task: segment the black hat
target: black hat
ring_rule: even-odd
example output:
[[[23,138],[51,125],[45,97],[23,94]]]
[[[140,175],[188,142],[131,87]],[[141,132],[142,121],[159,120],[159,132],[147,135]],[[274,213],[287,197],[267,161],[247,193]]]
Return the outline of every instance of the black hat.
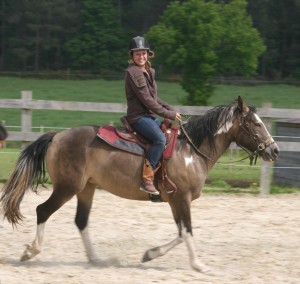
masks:
[[[133,38],[132,38],[129,43],[129,52],[136,50],[147,50],[150,57],[154,56],[154,52],[152,51],[151,50],[149,44],[145,38],[143,37],[137,36]]]

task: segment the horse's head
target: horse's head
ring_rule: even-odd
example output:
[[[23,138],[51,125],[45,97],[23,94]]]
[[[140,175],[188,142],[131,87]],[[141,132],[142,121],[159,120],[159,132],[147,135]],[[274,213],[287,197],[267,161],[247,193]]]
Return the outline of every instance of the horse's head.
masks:
[[[277,145],[268,131],[266,127],[260,118],[255,111],[253,107],[248,107],[239,95],[237,102],[237,107],[235,111],[235,119],[233,123],[234,127],[233,126],[234,131],[235,141],[238,145],[244,149],[249,151],[254,156],[260,155],[265,161],[273,161],[278,157],[279,153],[279,149]]]

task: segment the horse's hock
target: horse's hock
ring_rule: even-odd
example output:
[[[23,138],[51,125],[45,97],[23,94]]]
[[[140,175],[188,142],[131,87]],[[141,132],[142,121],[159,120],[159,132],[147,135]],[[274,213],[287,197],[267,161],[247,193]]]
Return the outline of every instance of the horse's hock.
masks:
[[[279,159],[275,160],[275,167],[273,177],[273,182],[279,185],[300,186],[300,177],[299,173],[300,157],[300,152],[295,150],[289,151],[281,150]],[[295,143],[300,142],[300,119],[288,119],[286,120],[279,120],[275,122],[276,128],[276,141],[287,142]]]

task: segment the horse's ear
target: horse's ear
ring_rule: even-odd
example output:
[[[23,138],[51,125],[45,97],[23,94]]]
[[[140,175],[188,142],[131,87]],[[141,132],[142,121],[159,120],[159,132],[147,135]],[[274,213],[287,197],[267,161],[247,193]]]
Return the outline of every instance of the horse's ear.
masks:
[[[238,108],[243,112],[241,113],[246,113],[250,110],[249,109],[247,105],[243,100],[240,95],[239,97],[238,95]]]

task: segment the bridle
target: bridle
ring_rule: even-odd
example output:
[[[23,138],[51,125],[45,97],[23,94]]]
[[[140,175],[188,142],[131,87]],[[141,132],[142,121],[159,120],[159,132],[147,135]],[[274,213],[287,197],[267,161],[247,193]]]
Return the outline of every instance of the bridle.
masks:
[[[257,142],[257,148],[256,150],[252,152],[246,148],[241,145],[237,142],[237,145],[245,151],[248,155],[246,158],[240,159],[243,160],[249,158],[250,160],[250,165],[253,165],[253,160],[255,165],[257,161],[257,157],[259,156],[260,152],[264,150],[266,148],[275,143],[275,142],[270,134],[264,142],[260,142],[258,138],[259,136],[254,130],[251,126],[251,116],[252,118],[254,112],[250,111],[248,112],[243,114],[239,120],[239,125],[243,132],[244,132],[251,138],[255,141]]]
[[[258,139],[259,136],[254,130],[251,126],[251,122],[250,121],[253,114],[253,112],[251,111],[248,112],[243,114],[239,120],[239,125],[242,131],[244,132],[250,137],[254,140],[257,141],[257,148],[256,150],[252,152],[238,143],[238,142],[235,143],[249,155],[241,159],[233,161],[233,163],[242,161],[248,158],[249,158],[250,162],[250,165],[256,164],[258,156],[259,156],[260,152],[264,150],[266,148],[275,143],[275,142],[272,137],[272,136],[269,135],[267,139],[263,142],[259,142]],[[211,160],[211,158],[201,152],[194,144],[183,126],[182,122],[180,122],[180,128],[189,142],[197,153],[198,154],[209,160]],[[184,115],[180,116],[186,117],[188,117]]]

